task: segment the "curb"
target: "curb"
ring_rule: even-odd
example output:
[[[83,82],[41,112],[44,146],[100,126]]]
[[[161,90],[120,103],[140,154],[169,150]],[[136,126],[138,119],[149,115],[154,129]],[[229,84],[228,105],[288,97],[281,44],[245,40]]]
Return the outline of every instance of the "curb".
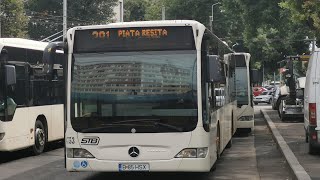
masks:
[[[277,144],[280,148],[281,152],[285,158],[290,167],[293,172],[296,179],[301,180],[311,180],[311,178],[305,170],[300,164],[296,157],[289,147],[284,139],[278,130],[275,125],[272,121],[269,116],[264,110],[260,110],[264,117],[267,122],[268,126],[271,131],[273,136],[277,143]]]

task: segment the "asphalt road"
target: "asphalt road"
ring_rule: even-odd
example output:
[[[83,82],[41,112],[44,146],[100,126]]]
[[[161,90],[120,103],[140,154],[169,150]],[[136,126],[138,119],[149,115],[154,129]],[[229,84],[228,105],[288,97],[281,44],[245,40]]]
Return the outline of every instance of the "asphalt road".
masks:
[[[269,116],[276,126],[280,133],[281,134],[292,151],[297,158],[299,162],[306,171],[310,176],[312,179],[316,180],[320,180],[320,151],[319,154],[313,155],[308,154],[308,145],[305,141],[305,133],[304,128],[303,121],[298,119],[291,119],[287,121],[283,122],[280,119],[277,113],[277,111],[271,109],[271,107],[264,107],[265,111]]]
[[[53,144],[44,154],[37,156],[32,156],[27,150],[19,151],[12,153],[0,153],[0,179],[17,180],[21,180],[38,179],[42,180],[81,179],[91,180],[92,179],[110,179],[114,180],[121,179],[138,179],[142,180],[147,179],[207,179],[215,179],[219,180],[230,179],[243,179],[247,180],[264,179],[274,179],[281,180],[292,179],[290,172],[286,163],[275,143],[265,122],[259,112],[260,107],[256,107],[256,114],[255,129],[253,133],[245,136],[237,135],[233,139],[233,145],[230,149],[226,149],[221,157],[218,161],[216,170],[210,173],[203,174],[199,173],[114,173],[80,172],[67,172],[64,168],[64,164],[63,149],[61,144]]]

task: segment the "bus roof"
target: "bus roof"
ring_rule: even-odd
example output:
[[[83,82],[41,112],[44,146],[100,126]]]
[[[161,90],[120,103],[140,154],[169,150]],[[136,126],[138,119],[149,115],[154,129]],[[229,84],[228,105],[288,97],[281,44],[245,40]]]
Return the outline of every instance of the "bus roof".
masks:
[[[157,21],[138,21],[128,22],[124,22],[110,23],[109,25],[121,26],[122,25],[137,25],[141,26],[146,25],[150,26],[151,25],[169,25],[184,24],[182,25],[188,24],[193,25],[198,24],[202,24],[197,21],[193,20],[161,20]]]
[[[200,25],[205,26],[203,25],[197,21],[191,20],[162,20],[160,21],[141,21],[127,22],[109,23],[111,24],[99,25],[82,26],[74,27],[77,29],[88,29],[97,28],[114,27],[140,27],[159,26],[177,26],[196,25]]]
[[[33,40],[18,38],[0,38],[0,47],[2,46],[6,46],[13,47],[29,49],[34,50],[44,51],[46,47],[49,43],[47,42],[42,42]]]

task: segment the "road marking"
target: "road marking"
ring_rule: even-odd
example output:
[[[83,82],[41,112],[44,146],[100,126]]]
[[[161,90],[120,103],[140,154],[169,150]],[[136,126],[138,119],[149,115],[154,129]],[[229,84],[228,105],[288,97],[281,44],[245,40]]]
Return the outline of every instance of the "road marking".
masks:
[[[282,136],[269,116],[264,110],[261,110],[261,112],[266,120],[268,125],[268,126],[272,132],[273,136],[276,140],[277,143],[280,148],[281,151],[297,179],[300,180],[311,180],[311,178],[305,170],[301,165],[294,154],[291,150]]]
[[[25,158],[2,164],[0,164],[0,172],[6,172],[0,174],[0,179],[4,179],[9,178],[12,176],[40,167],[59,160],[64,159],[64,155],[63,148],[61,148],[48,152],[44,153],[38,156],[33,156]]]

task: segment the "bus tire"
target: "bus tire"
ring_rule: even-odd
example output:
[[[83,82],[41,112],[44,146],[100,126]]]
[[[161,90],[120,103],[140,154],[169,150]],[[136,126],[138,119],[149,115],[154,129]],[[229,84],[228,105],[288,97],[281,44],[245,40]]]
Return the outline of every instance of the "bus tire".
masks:
[[[32,150],[34,155],[38,155],[42,153],[43,152],[47,141],[46,130],[43,124],[40,120],[36,120],[35,126],[34,137],[34,144]]]

